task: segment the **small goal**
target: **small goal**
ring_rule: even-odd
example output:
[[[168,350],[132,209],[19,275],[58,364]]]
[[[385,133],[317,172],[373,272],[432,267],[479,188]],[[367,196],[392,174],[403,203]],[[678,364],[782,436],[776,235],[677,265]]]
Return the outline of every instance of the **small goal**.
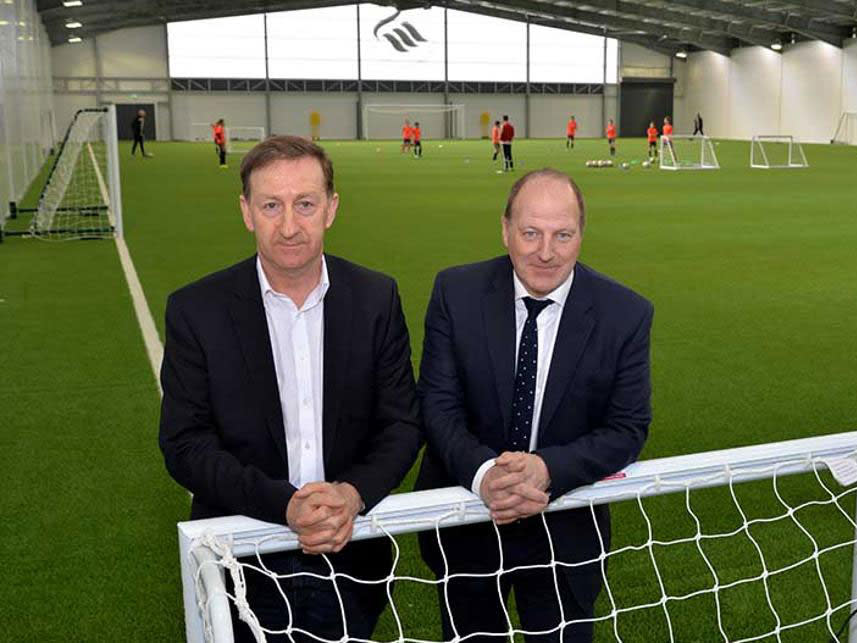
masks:
[[[463,139],[465,135],[465,106],[461,104],[368,104],[363,106],[363,136],[365,140],[392,139],[401,139],[401,127],[406,119],[412,124],[419,121],[424,137],[434,139]]]
[[[808,163],[801,144],[789,135],[759,135],[752,138],[750,156],[750,167],[760,169],[795,168],[808,168]]]
[[[264,127],[256,126],[226,126],[226,150],[228,154],[243,154],[249,151],[266,138],[266,132]]]
[[[712,141],[707,136],[685,135],[660,136],[660,170],[708,170],[720,168]]]

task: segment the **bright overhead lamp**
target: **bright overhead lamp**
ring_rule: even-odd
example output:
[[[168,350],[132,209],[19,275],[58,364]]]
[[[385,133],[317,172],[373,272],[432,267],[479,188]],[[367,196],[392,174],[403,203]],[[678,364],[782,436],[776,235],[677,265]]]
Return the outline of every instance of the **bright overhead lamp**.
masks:
[[[70,43],[78,43],[82,42],[82,39],[79,37],[72,37],[68,39],[69,44]]]
[[[83,26],[81,22],[76,21],[72,21],[65,24],[66,28],[72,29],[76,29],[81,27]]]
[[[781,51],[783,47],[780,41],[776,41],[771,44],[771,48],[775,51]]]
[[[688,54],[685,50],[680,50],[676,52],[675,56],[678,58],[682,59],[686,59]]]
[[[64,0],[63,2],[63,6],[66,7],[77,7],[82,6],[83,2],[80,0]]]

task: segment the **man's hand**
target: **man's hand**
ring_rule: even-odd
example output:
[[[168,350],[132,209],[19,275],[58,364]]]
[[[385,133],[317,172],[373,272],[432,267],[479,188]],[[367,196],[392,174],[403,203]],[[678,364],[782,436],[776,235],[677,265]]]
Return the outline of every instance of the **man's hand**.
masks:
[[[546,491],[550,484],[550,478],[545,463],[538,455],[516,452],[505,452],[496,459],[493,467],[486,472],[480,487],[480,495],[491,511],[492,519],[499,524],[505,524],[540,513],[547,507],[549,497]]]
[[[305,485],[293,495],[286,509],[287,524],[298,534],[303,553],[314,554],[340,551],[351,538],[354,518],[362,507],[362,500],[356,489],[349,483],[312,482]]]

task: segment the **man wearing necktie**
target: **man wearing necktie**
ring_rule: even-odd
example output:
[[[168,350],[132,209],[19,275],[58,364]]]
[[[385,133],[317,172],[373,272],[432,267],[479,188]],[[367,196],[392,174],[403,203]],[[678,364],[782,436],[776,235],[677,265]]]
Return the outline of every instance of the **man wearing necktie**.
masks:
[[[445,270],[437,276],[425,319],[425,337],[418,389],[428,445],[415,488],[428,489],[461,484],[482,498],[498,526],[499,542],[493,524],[440,527],[442,556],[434,529],[420,535],[421,554],[437,576],[448,580],[438,588],[445,640],[468,636],[468,641],[499,641],[498,634],[510,631],[506,605],[512,589],[527,642],[592,641],[593,606],[605,571],[598,556],[609,549],[609,514],[606,506],[541,514],[550,500],[616,472],[636,459],[646,438],[651,415],[649,346],[653,307],[646,299],[578,261],[585,222],[585,205],[579,189],[566,174],[547,168],[525,175],[512,187],[501,222],[507,256]]]

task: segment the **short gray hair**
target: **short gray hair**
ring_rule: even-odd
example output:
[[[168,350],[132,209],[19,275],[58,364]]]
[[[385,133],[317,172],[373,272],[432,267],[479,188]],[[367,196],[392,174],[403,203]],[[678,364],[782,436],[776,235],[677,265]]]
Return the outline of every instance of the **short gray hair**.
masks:
[[[552,168],[545,168],[537,170],[531,171],[525,174],[515,182],[510,190],[505,209],[504,216],[507,220],[511,219],[514,202],[522,188],[530,181],[541,178],[551,178],[566,182],[572,190],[575,196],[580,213],[579,220],[579,225],[582,233],[585,223],[585,204],[582,193],[577,185],[572,178],[563,172]]]

